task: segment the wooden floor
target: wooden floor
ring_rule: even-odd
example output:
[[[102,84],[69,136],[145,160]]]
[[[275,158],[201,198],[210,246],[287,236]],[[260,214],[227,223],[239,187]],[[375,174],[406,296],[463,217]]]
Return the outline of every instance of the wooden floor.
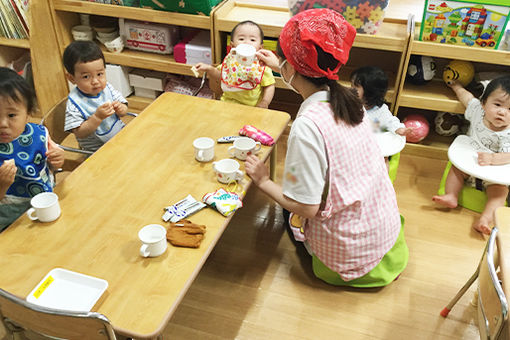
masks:
[[[469,228],[476,214],[461,208],[447,212],[435,208],[430,199],[436,190],[444,167],[444,162],[403,154],[395,184],[401,213],[406,218],[405,235],[410,251],[409,264],[399,279],[385,288],[364,290],[333,287],[314,278],[310,269],[310,259],[297,251],[282,226],[281,209],[253,187],[245,199],[243,208],[238,211],[168,325],[164,333],[164,339],[399,339],[478,339],[475,317],[475,308],[470,305],[474,287],[462,298],[446,320],[439,316],[440,311],[474,271],[484,246],[484,239]],[[279,146],[279,179],[281,174],[285,144]]]

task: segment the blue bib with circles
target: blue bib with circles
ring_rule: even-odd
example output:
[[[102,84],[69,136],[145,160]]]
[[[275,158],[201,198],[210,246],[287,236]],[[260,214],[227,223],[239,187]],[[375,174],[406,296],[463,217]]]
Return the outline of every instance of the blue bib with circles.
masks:
[[[17,171],[14,182],[9,188],[6,194],[13,196],[30,198],[42,192],[52,192],[53,180],[46,161],[47,141],[47,132],[44,126],[31,123],[27,123],[23,132],[18,138],[9,143],[0,143],[0,161],[2,162],[14,158]]]

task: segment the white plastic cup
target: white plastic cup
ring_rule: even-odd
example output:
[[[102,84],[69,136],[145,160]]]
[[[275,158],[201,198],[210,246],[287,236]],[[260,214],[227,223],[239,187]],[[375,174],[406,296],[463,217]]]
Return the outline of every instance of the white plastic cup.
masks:
[[[195,159],[200,162],[207,162],[211,161],[214,157],[214,150],[215,142],[213,139],[206,137],[201,137],[194,140],[193,145],[195,149]]]
[[[34,221],[38,220],[42,222],[51,222],[55,220],[60,216],[61,212],[57,194],[50,192],[44,192],[38,194],[32,198],[30,202],[32,207],[28,209],[26,213],[29,218]]]
[[[255,60],[256,50],[254,46],[247,44],[239,44],[236,48],[232,48],[230,53],[235,56],[236,60],[241,64],[245,66],[250,66]]]
[[[221,183],[228,184],[234,181],[242,180],[244,176],[243,172],[239,170],[240,164],[236,160],[230,159],[223,159],[213,163],[213,168],[217,176],[217,180]]]
[[[240,160],[246,160],[247,156],[253,154],[257,153],[261,148],[261,143],[257,142],[252,139],[248,137],[242,137],[234,140],[233,145],[227,149],[229,153],[232,157],[235,157]]]
[[[145,226],[139,231],[138,236],[142,244],[140,251],[140,255],[143,257],[156,257],[161,255],[167,250],[166,230],[163,226],[156,224],[151,224]]]

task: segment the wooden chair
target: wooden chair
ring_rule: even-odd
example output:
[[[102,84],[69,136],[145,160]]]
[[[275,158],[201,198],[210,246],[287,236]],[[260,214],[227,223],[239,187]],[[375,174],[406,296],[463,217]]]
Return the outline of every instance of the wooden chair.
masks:
[[[66,151],[65,161],[63,167],[63,171],[72,171],[79,165],[89,156],[94,152],[81,150],[76,139],[72,133],[64,131],[65,113],[67,97],[64,97],[52,108],[45,114],[41,121],[42,125],[46,126],[53,141]]]
[[[24,331],[31,331],[48,338],[57,339],[87,339],[92,340],[117,339],[109,321],[104,315],[93,312],[76,312],[51,309],[32,304],[5,291],[0,288],[0,317],[8,335],[11,335],[12,339],[21,336]]]
[[[478,311],[478,325],[481,339],[500,340],[509,339],[508,318],[508,303],[503,288],[500,278],[503,278],[503,270],[504,266],[500,265],[500,258],[503,262],[502,252],[498,235],[498,228],[494,227],[485,248],[477,269],[474,273],[451,301],[440,313],[445,318],[456,303],[478,277],[478,301],[477,305]]]

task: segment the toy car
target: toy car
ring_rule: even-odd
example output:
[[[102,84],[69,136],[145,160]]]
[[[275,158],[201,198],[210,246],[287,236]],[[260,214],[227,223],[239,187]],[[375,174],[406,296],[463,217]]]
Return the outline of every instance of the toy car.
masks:
[[[468,46],[473,46],[474,44],[475,43],[471,40],[467,38],[463,38],[462,41],[462,42]]]
[[[478,38],[475,42],[482,47],[486,47],[487,46],[491,47],[495,46],[496,42],[491,38],[488,39]]]

